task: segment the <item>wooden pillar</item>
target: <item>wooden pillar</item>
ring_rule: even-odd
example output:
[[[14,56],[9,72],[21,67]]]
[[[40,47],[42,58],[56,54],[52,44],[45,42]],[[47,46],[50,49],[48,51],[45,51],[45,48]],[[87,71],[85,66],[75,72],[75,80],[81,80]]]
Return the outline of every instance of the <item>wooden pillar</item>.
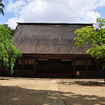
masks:
[[[89,59],[85,59],[86,63],[85,61],[86,71],[88,71],[88,64],[86,60],[90,60]]]
[[[21,57],[22,61],[22,66],[21,68],[23,71],[24,67],[24,59],[22,58]]]
[[[100,62],[98,60],[98,71],[100,71]]]
[[[36,72],[37,60],[38,59],[34,58],[34,73],[36,73]]]
[[[73,69],[74,77],[76,77],[76,69],[75,60],[73,60]]]

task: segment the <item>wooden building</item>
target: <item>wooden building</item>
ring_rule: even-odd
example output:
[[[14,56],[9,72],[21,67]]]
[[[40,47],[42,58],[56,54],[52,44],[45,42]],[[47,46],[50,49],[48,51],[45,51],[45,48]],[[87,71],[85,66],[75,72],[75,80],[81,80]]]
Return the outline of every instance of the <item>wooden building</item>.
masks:
[[[88,46],[84,46],[81,50],[81,52],[78,52],[77,49],[79,49],[75,46],[74,37],[75,37],[74,32],[77,28],[79,28],[91,25],[93,24],[74,24],[54,23],[18,23],[15,33],[13,37],[13,43],[15,46],[17,48],[22,51],[23,54],[21,58],[17,60],[15,67],[15,71],[14,75],[19,76],[30,76],[37,77],[35,76],[56,77],[82,77],[86,78],[95,77],[103,77],[105,73],[104,74],[101,70],[101,63],[93,59],[92,59],[90,55],[86,54],[86,50],[88,49],[89,45]]]

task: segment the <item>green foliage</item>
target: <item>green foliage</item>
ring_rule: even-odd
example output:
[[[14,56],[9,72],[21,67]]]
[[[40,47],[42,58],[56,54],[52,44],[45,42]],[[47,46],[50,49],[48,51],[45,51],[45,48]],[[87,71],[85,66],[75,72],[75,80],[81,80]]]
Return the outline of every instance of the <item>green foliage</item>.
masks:
[[[1,70],[3,65],[4,66],[6,71],[10,74],[14,73],[13,72],[14,62],[15,64],[16,58],[17,58],[21,56],[21,52],[13,46],[12,42],[12,38],[11,33],[5,25],[0,25],[0,61],[3,63],[0,63],[1,65],[0,66]]]
[[[102,28],[105,24],[105,19],[97,18],[97,23],[99,24],[99,28]]]
[[[11,33],[11,36],[13,36],[15,30],[8,26],[8,24],[2,24],[6,26]]]
[[[3,12],[4,4],[3,5],[2,0],[0,0],[0,12],[3,16],[4,14],[4,10]]]
[[[87,44],[90,44],[91,46],[86,52],[91,55],[91,56],[96,58],[97,59],[101,59],[99,58],[104,59],[105,59],[105,28],[102,27],[105,25],[105,19],[98,18],[97,21],[97,22],[93,28],[93,26],[89,26],[83,27],[80,29],[76,29],[74,33],[77,35],[74,39],[75,41],[75,45],[79,47],[79,49],[83,46]]]

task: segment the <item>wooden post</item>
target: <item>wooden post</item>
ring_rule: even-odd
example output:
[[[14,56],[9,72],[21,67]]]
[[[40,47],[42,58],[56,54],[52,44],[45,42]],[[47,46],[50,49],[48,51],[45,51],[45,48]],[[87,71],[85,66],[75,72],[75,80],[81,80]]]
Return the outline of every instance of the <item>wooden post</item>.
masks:
[[[37,61],[35,57],[34,59],[34,73],[36,73],[36,65]]]
[[[86,61],[85,63],[86,67],[86,71],[88,71],[88,65]],[[88,60],[87,58],[86,60]]]
[[[76,75],[76,69],[75,60],[73,60],[73,68],[74,78]]]
[[[22,65],[21,69],[23,70],[24,66],[24,59],[22,57]]]
[[[100,71],[100,62],[98,60],[98,71]]]

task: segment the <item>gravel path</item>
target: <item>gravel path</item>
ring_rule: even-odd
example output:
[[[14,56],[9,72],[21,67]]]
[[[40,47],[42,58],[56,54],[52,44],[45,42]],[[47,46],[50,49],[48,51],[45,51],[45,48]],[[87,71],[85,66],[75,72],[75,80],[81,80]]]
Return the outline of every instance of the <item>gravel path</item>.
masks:
[[[48,93],[46,96],[45,100],[43,105],[65,105],[65,104],[63,100],[59,91],[58,84],[57,85],[57,80],[52,80],[50,86]]]

